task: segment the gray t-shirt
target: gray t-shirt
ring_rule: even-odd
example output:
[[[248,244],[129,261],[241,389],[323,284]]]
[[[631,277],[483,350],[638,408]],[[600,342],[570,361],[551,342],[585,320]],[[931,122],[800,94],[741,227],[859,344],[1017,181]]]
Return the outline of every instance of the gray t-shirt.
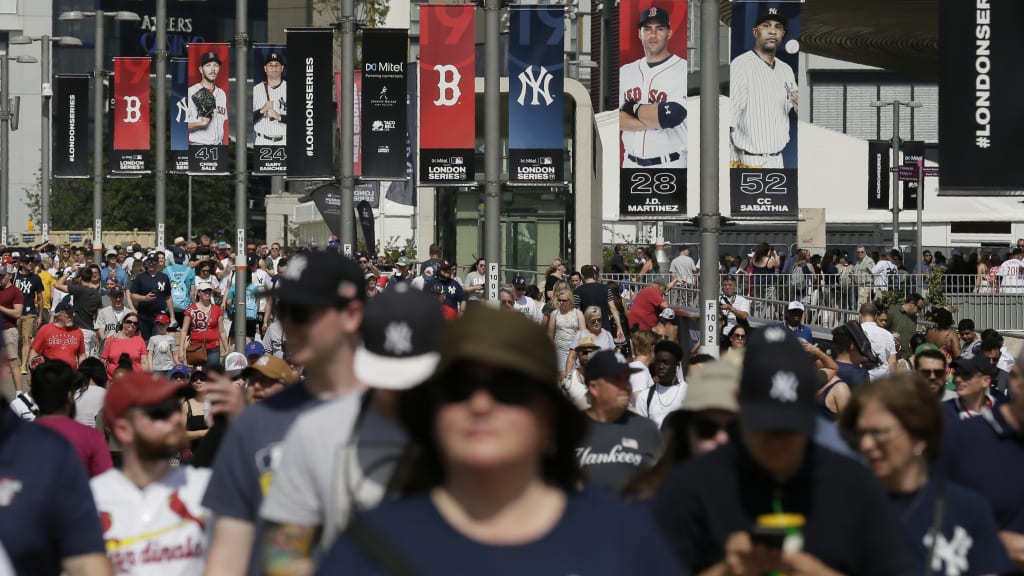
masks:
[[[262,518],[267,521],[305,526],[319,526],[323,529],[320,542],[321,551],[326,551],[346,526],[353,508],[362,509],[375,506],[384,497],[387,485],[406,442],[406,435],[398,423],[378,412],[370,402],[364,402],[365,393],[350,393],[326,403],[298,419],[285,439],[284,454],[278,474],[260,511]],[[353,439],[353,429],[362,408],[363,413],[357,434]]]
[[[655,422],[627,410],[624,415],[615,422],[603,423],[591,419],[588,423],[588,432],[580,446],[576,448],[577,458],[581,468],[591,484],[605,486],[617,492],[630,479],[637,474],[653,466],[660,454],[662,439]]]
[[[170,371],[175,365],[173,353],[177,348],[177,343],[175,338],[168,334],[153,334],[150,339],[147,345],[147,349],[151,356],[152,361],[151,366],[151,371]]]
[[[239,519],[254,524],[255,532],[247,573],[251,576],[261,576],[262,539],[263,524],[259,516],[260,507],[282,460],[283,438],[300,414],[320,404],[320,399],[313,397],[303,385],[293,385],[247,408],[229,426],[214,461],[213,474],[202,503],[216,515]]]
[[[696,270],[696,265],[693,259],[689,255],[681,254],[673,259],[670,265],[670,271],[673,277],[677,278],[689,285],[694,284],[694,274]]]

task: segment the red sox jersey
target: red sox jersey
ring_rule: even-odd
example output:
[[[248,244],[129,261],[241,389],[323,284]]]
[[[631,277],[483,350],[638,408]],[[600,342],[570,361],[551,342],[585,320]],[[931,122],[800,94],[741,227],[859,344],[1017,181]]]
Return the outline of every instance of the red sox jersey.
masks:
[[[140,489],[117,469],[112,469],[91,479],[90,485],[100,516],[107,552],[116,573],[141,576],[190,576],[202,573],[208,548],[208,529],[212,529],[212,519],[207,509],[200,504],[211,474],[209,469],[186,467],[176,467],[163,479]]]
[[[684,105],[687,94],[687,61],[674,54],[652,68],[643,57],[621,67],[619,73],[620,96],[619,101],[620,108],[627,100],[644,104],[654,104],[672,101]],[[686,167],[687,153],[687,123],[685,119],[680,125],[670,128],[636,131],[622,130],[622,140],[625,153],[624,166],[636,166],[627,156],[649,159],[662,157],[674,153],[681,153],[681,159],[670,163],[664,160],[659,167]]]
[[[217,145],[224,144],[225,128],[227,118],[227,99],[225,91],[219,87],[215,86],[212,91],[216,102],[216,108],[209,124],[203,128],[189,131],[189,143],[201,145]],[[190,123],[200,121],[197,108],[192,99],[192,95],[204,88],[200,82],[189,87],[186,99],[187,103],[186,122]]]
[[[287,113],[287,103],[286,88],[287,82],[282,80],[277,86],[271,86],[265,81],[254,86],[252,108],[256,117],[254,124],[255,138],[255,145],[286,145],[286,123],[259,114],[259,110],[269,101],[273,103],[273,110],[284,118]]]
[[[774,59],[774,67],[770,66],[752,50],[741,54],[731,62],[730,91],[732,122],[731,139],[734,147],[753,154],[779,154],[790,140],[789,112],[793,109],[789,95],[797,86],[792,68],[779,58]]]

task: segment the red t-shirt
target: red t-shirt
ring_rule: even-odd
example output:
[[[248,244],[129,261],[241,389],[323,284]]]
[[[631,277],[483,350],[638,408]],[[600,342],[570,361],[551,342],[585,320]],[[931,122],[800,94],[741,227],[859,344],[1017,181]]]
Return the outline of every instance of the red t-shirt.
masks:
[[[112,458],[105,437],[96,429],[84,425],[64,416],[48,416],[35,419],[35,423],[51,429],[65,437],[76,449],[90,476],[94,477],[112,468]]]
[[[121,354],[127,353],[131,359],[133,371],[142,371],[141,360],[142,356],[147,354],[146,343],[139,334],[130,338],[120,338],[115,336],[105,339],[102,357],[105,361],[108,375],[108,378],[113,379],[113,373],[117,366]]]
[[[657,323],[661,305],[665,302],[664,297],[656,285],[652,285],[644,288],[637,294],[628,313],[629,326],[639,325],[639,329],[644,330],[650,330]]]
[[[16,305],[24,303],[24,294],[16,286],[10,285],[6,288],[0,290],[0,306],[7,308],[12,308]],[[0,319],[2,319],[2,329],[5,330],[11,328],[16,327],[16,320],[4,314],[0,314]]]
[[[77,370],[79,356],[85,353],[84,336],[82,330],[76,326],[69,328],[60,327],[52,323],[47,323],[40,327],[30,347],[46,359],[62,360]]]
[[[207,349],[217,349],[220,345],[220,320],[223,315],[223,309],[219,306],[212,303],[209,314],[201,310],[194,304],[184,311],[190,318],[189,341],[194,344],[204,342]]]

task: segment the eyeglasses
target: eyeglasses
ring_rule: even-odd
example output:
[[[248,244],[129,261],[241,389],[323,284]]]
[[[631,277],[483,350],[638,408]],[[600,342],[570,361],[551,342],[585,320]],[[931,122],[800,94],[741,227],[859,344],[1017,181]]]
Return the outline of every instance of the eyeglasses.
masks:
[[[124,320],[122,323],[125,325],[138,325],[138,321],[136,320]]]
[[[594,352],[594,349],[590,348],[586,348],[588,349],[577,350],[577,355],[580,356],[588,356]]]
[[[994,356],[996,357],[986,357],[989,363],[993,365],[997,365],[999,361],[1000,357],[998,356]]]
[[[313,307],[289,302],[279,299],[277,309],[279,318],[285,322],[290,322],[299,325],[306,325],[320,312],[327,309],[326,307]]]
[[[603,321],[599,318],[596,318],[588,320],[588,323],[593,324],[599,324]]]
[[[433,387],[434,395],[441,404],[461,403],[471,398],[477,390],[483,389],[498,403],[513,406],[526,406],[533,402],[541,385],[532,381],[529,377],[511,370],[503,369],[494,372],[482,378],[478,378],[464,370],[455,370],[445,378],[439,379]]]
[[[171,399],[159,403],[139,407],[140,411],[146,415],[150,419],[156,421],[163,421],[169,419],[173,414],[181,412],[177,400]]]
[[[867,253],[863,250],[859,250],[855,253],[860,254],[864,254]]]
[[[571,300],[567,299],[564,299],[560,298],[557,301],[560,303],[567,303]]]
[[[939,377],[945,375],[945,369],[918,369],[918,374],[926,378],[933,377]]]
[[[730,336],[730,339],[741,340],[746,340],[748,336],[744,333],[735,333]]]
[[[697,418],[690,424],[697,438],[703,440],[709,440],[714,438],[719,432],[724,430],[732,437],[737,430],[736,422],[724,423],[705,418]]]
[[[977,376],[982,374],[979,372],[971,372],[964,370],[955,370],[953,375],[957,378],[964,380],[970,380]]]
[[[880,428],[856,430],[847,434],[848,442],[858,446],[866,435],[871,438],[875,444],[882,445],[887,443],[900,434],[905,432],[902,428],[894,427]]]
[[[364,259],[360,259],[358,262],[360,263],[358,264],[368,264],[368,260]]]

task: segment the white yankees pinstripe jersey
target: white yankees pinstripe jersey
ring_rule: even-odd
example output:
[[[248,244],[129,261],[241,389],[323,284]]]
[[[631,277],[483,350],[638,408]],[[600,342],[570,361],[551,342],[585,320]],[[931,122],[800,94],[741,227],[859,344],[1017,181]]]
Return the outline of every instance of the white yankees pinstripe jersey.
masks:
[[[286,123],[270,118],[259,113],[262,108],[267,101],[273,102],[273,109],[284,118],[287,113],[287,98],[286,89],[287,81],[282,81],[276,86],[272,87],[265,81],[254,86],[253,91],[252,107],[254,116],[255,145],[286,145]]]
[[[202,573],[208,546],[208,530],[212,525],[210,514],[201,504],[211,473],[209,469],[179,467],[171,470],[163,479],[140,489],[117,469],[110,470],[92,479],[90,485],[100,517],[107,554],[112,563],[116,574],[159,576],[193,575]]]
[[[731,142],[736,149],[756,154],[779,154],[789,142],[789,114],[792,108],[788,93],[797,86],[792,68],[777,57],[773,69],[752,50],[735,58],[731,63],[730,86],[732,116]]]
[[[644,57],[620,67],[619,78],[620,93],[619,102],[620,108],[627,100],[647,104],[667,102],[676,102],[684,106],[687,94],[687,61],[674,54],[652,68]],[[672,128],[637,131],[622,131],[622,140],[626,157],[624,166],[630,165],[628,156],[645,159],[662,157],[674,153],[681,153],[679,161],[661,163],[661,167],[672,167],[685,168],[687,157],[687,120],[680,124]]]

